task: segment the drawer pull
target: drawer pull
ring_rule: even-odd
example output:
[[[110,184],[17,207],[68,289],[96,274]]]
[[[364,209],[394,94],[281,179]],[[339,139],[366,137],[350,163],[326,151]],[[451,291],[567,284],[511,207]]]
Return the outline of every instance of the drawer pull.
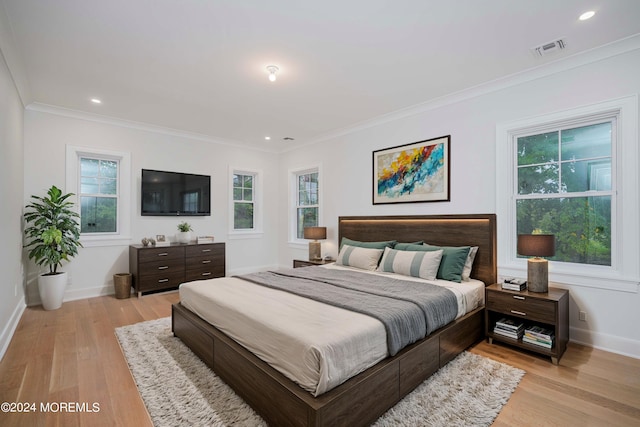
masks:
[[[212,250],[210,249],[202,249],[203,254],[204,253],[209,252]]]
[[[158,253],[157,256],[168,256],[168,253],[166,252],[162,253]]]
[[[158,280],[158,283],[164,283],[169,281],[169,279],[167,278],[163,279]]]
[[[525,300],[526,298],[522,296],[513,295],[513,298],[516,299],[521,300]]]
[[[206,264],[211,263],[211,260],[204,260],[203,259],[202,264]]]
[[[203,276],[207,276],[213,274],[210,272],[206,272],[201,274]]]
[[[526,316],[526,313],[514,310],[510,310],[512,314],[518,314],[516,315]]]
[[[169,268],[169,266],[160,266],[159,265],[158,270],[164,270]]]

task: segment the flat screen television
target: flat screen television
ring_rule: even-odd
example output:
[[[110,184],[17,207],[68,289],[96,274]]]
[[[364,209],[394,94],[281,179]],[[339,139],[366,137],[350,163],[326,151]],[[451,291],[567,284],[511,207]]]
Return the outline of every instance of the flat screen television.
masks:
[[[141,215],[146,216],[209,216],[211,212],[211,176],[203,175],[142,169],[141,188]]]

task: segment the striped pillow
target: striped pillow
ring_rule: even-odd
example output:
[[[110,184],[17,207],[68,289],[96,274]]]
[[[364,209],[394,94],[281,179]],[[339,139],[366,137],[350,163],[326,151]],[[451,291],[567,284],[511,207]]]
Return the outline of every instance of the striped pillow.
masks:
[[[335,264],[369,270],[375,270],[377,266],[383,251],[382,249],[369,248],[365,248],[347,245],[346,244],[342,246]]]
[[[381,262],[378,271],[395,273],[414,277],[418,277],[429,280],[435,280],[442,257],[443,251],[402,251],[386,248]]]

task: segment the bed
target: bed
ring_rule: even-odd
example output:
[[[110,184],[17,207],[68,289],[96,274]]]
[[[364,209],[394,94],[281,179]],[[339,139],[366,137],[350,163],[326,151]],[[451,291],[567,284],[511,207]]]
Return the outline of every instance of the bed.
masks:
[[[395,355],[384,359],[338,386],[323,394],[315,397],[231,338],[221,330],[213,326],[179,302],[172,307],[173,332],[225,381],[271,425],[293,425],[314,426],[337,425],[368,425],[423,381],[469,346],[483,337],[483,307],[477,308],[400,351]],[[487,285],[497,282],[495,214],[475,215],[339,217],[339,240],[344,237],[358,241],[373,241],[394,240],[405,242],[420,240],[441,246],[478,246],[471,276]]]

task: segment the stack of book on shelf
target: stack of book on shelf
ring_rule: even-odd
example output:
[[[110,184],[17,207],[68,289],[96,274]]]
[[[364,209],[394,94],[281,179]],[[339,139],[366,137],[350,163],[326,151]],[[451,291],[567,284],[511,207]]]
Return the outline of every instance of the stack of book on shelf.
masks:
[[[554,337],[554,333],[552,330],[544,328],[540,326],[530,326],[526,328],[522,341],[526,343],[532,344],[546,348],[551,349],[553,345]]]
[[[526,284],[526,280],[509,277],[503,279],[502,288],[503,289],[515,291],[521,291],[525,289],[526,289],[527,285]]]
[[[523,336],[524,330],[524,324],[516,320],[509,318],[503,318],[496,322],[493,333],[497,335],[503,336],[517,340]]]

